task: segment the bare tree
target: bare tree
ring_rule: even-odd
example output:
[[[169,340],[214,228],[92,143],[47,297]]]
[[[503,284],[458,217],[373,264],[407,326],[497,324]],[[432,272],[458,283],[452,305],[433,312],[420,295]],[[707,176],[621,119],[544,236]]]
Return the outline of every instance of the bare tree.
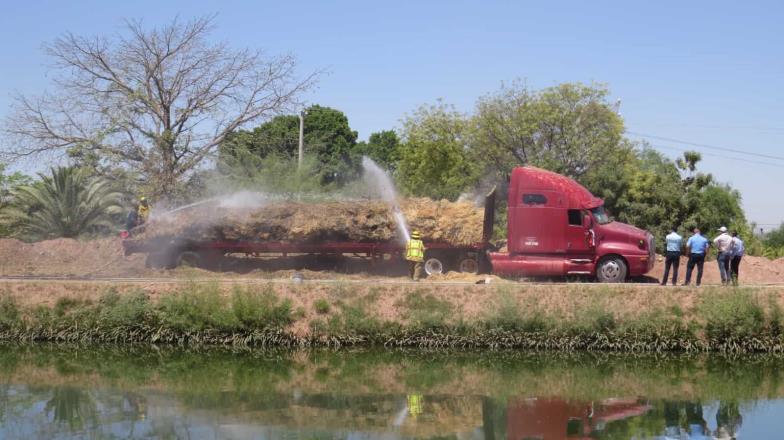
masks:
[[[314,84],[317,72],[298,78],[295,73],[295,58],[290,55],[269,57],[259,51],[235,50],[222,43],[211,43],[207,39],[212,29],[213,17],[206,17],[183,23],[175,19],[171,24],[158,28],[145,28],[140,21],[127,21],[124,34],[114,37],[82,37],[67,33],[45,48],[59,74],[55,79],[57,92],[34,97],[18,96],[11,114],[3,128],[10,142],[3,151],[10,161],[52,152],[97,158],[101,164],[121,167],[139,173],[158,194],[165,194],[214,152],[229,133],[246,124],[259,121],[293,107],[299,95]]]

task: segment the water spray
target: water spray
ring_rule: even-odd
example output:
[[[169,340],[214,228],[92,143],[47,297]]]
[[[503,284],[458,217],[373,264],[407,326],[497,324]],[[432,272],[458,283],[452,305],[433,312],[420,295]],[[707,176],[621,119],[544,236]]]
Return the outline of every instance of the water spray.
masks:
[[[381,198],[391,206],[394,218],[405,242],[410,241],[410,235],[406,220],[397,202],[397,194],[392,180],[387,172],[380,167],[371,159],[364,155],[362,160],[363,174],[363,179],[367,185],[373,189]]]

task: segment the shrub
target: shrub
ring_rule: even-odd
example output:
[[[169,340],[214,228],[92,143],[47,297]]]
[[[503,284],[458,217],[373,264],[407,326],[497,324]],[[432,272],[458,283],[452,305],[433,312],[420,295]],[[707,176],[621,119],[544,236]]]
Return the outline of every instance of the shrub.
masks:
[[[407,309],[405,315],[411,324],[417,327],[426,328],[433,328],[444,327],[448,318],[451,316],[454,306],[448,301],[440,299],[431,293],[424,294],[420,291],[416,290],[405,297],[399,304]]]
[[[281,327],[287,325],[293,321],[291,301],[287,299],[283,301],[279,300],[272,287],[268,285],[260,292],[256,291],[251,287],[242,288],[240,287],[234,287],[232,295],[232,311],[237,320],[246,328],[260,328]]]
[[[763,309],[751,293],[745,290],[725,291],[714,289],[706,292],[698,308],[699,315],[704,321],[705,334],[708,338],[721,341],[731,338],[748,338],[760,335],[765,329],[765,315]]]
[[[314,307],[317,313],[321,314],[325,314],[329,313],[330,309],[330,305],[328,301],[324,298],[320,298],[314,302]]]

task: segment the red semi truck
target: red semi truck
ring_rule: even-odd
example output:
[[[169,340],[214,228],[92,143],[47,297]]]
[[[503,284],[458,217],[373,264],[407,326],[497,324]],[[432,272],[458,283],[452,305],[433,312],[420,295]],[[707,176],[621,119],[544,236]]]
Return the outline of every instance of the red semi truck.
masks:
[[[426,240],[425,271],[430,275],[449,270],[476,272],[484,268],[500,275],[517,276],[562,276],[575,275],[594,276],[603,282],[620,282],[631,276],[643,275],[652,269],[654,261],[654,243],[652,234],[635,227],[612,221],[604,211],[603,202],[573,180],[555,173],[532,167],[517,167],[512,172],[508,194],[508,228],[507,252],[493,251],[490,241],[493,229],[495,206],[495,191],[486,198],[482,242],[461,247]],[[148,266],[170,268],[184,263],[200,266],[213,266],[227,254],[286,257],[294,254],[355,255],[379,262],[386,255],[392,258],[401,258],[405,247],[397,241],[379,243],[347,242],[300,243],[253,241],[212,241],[202,242],[171,237],[164,239],[149,240],[125,239],[123,245],[126,255],[139,252],[148,253]]]
[[[512,173],[508,190],[508,236],[506,252],[488,252],[493,271],[498,274],[530,276],[586,275],[595,277],[601,282],[622,282],[628,277],[642,275],[652,270],[655,259],[654,237],[649,232],[612,220],[604,209],[602,200],[593,196],[588,190],[573,180],[552,172],[532,167],[516,167]]]

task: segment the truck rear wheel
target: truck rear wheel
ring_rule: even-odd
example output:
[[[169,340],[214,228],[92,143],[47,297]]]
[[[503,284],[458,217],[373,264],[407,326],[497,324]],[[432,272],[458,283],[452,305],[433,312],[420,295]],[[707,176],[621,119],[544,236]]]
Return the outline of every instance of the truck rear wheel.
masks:
[[[439,259],[435,257],[430,257],[425,260],[424,265],[424,270],[428,276],[436,274],[442,274],[444,271],[444,266],[443,262]]]
[[[176,267],[187,267],[200,268],[204,266],[204,262],[202,256],[198,252],[190,251],[185,251],[178,254]]]
[[[461,259],[458,266],[459,271],[463,273],[467,273],[474,274],[478,273],[479,266],[478,262],[476,258],[464,257],[466,258]]]
[[[596,273],[598,281],[605,283],[617,283],[625,281],[628,269],[624,260],[620,257],[607,257],[600,261],[597,267]]]

